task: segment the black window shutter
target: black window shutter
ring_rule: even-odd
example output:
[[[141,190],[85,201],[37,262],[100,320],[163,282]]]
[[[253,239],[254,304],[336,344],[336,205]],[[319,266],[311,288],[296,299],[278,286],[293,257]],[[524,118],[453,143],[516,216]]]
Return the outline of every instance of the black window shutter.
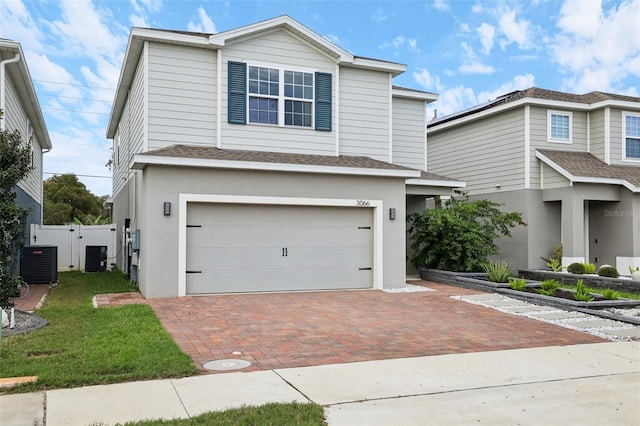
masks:
[[[247,88],[246,77],[247,68],[246,63],[229,61],[228,64],[228,122],[236,124],[246,124],[246,86]]]
[[[332,89],[332,75],[328,73],[315,72],[315,130],[322,131],[332,131],[332,109],[331,105]]]

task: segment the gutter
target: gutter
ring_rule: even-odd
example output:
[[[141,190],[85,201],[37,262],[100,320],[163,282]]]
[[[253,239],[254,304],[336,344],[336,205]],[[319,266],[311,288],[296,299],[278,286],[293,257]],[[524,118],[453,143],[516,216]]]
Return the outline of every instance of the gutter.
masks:
[[[14,58],[4,60],[0,62],[0,109],[4,112],[5,108],[5,96],[6,98],[5,89],[6,86],[5,81],[5,67],[7,64],[14,63],[20,60],[20,54],[16,53]],[[0,118],[0,131],[5,131],[5,126],[4,113]]]

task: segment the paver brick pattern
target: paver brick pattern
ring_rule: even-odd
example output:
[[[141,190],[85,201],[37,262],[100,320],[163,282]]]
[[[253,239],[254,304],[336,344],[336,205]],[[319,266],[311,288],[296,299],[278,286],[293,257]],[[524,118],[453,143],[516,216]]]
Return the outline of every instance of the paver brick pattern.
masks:
[[[253,364],[241,371],[249,371],[384,359],[575,344],[602,342],[601,338],[527,318],[512,315],[450,298],[451,295],[476,294],[480,292],[425,281],[417,283],[437,291],[405,293],[388,293],[370,290],[199,296],[147,300],[164,326],[184,352],[191,356],[198,367],[209,361],[231,358],[249,360]]]

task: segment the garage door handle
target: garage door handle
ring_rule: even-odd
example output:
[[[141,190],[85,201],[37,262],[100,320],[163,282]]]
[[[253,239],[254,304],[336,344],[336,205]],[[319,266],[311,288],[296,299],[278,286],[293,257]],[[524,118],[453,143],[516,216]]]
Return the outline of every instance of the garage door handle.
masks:
[[[187,270],[186,273],[189,274],[202,273],[202,271],[191,271]]]
[[[359,268],[359,270],[372,270],[372,268],[370,267],[366,267],[368,268]]]
[[[282,257],[287,257],[288,255],[288,248],[283,248],[282,251]]]

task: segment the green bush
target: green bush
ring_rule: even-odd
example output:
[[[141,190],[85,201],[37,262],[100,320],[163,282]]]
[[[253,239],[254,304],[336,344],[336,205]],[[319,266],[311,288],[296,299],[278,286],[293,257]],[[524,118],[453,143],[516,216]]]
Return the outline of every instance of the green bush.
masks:
[[[594,299],[591,295],[586,289],[584,285],[584,283],[582,279],[577,280],[576,288],[576,292],[574,295],[574,299],[578,301],[583,301],[588,302],[593,300]]]
[[[501,236],[511,236],[511,229],[518,225],[527,226],[522,220],[522,214],[515,212],[506,213],[498,209],[501,205],[487,200],[470,200],[464,191],[456,191],[457,196],[450,199],[442,206],[437,205],[435,209],[428,209],[421,213],[414,213],[407,216],[409,237],[413,254],[410,260],[414,266],[440,269],[458,272],[476,272],[481,271],[489,256],[500,254],[495,240]]]
[[[587,262],[583,262],[582,264],[584,268],[584,273],[587,274],[594,274],[596,270],[596,265],[593,263]]]
[[[616,291],[612,289],[607,289],[602,292],[602,295],[605,299],[610,300],[614,300],[619,298],[620,296],[619,292]]]
[[[513,274],[505,260],[501,261],[495,262],[490,262],[482,265],[482,269],[487,273],[487,279],[492,282],[501,283],[505,283],[509,282],[509,277]]]
[[[598,270],[598,275],[603,277],[607,277],[618,278],[619,274],[616,268],[612,266],[606,265],[605,265]]]
[[[561,272],[562,270],[562,266],[561,261],[554,258],[552,258],[547,262],[547,266],[554,272]]]
[[[576,262],[571,264],[566,268],[569,273],[576,274],[580,275],[585,273],[584,263]]]
[[[546,279],[541,282],[541,287],[542,288],[538,289],[538,293],[541,294],[549,296],[553,296],[560,285],[560,283],[554,279]]]
[[[509,281],[509,285],[511,289],[519,291],[521,291],[525,290],[526,286],[526,280],[523,278],[511,278]]]

